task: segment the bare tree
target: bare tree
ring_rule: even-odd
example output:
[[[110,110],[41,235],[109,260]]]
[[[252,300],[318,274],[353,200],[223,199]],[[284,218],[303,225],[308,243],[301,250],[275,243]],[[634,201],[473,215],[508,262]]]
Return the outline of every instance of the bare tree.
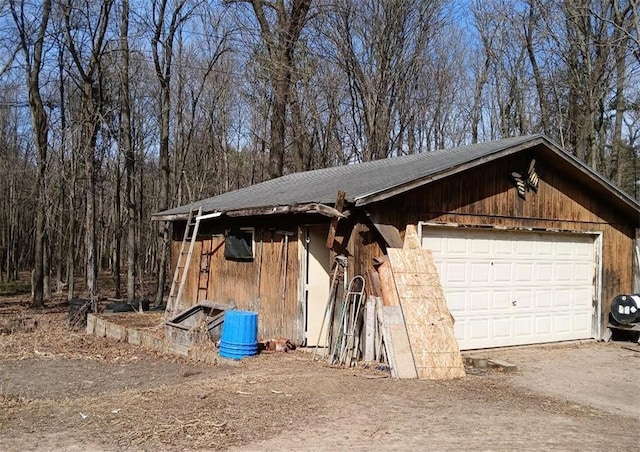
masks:
[[[66,43],[74,65],[79,86],[81,109],[80,140],[85,156],[85,176],[87,185],[86,196],[86,267],[87,289],[94,311],[97,307],[98,275],[96,212],[96,148],[100,123],[101,93],[98,76],[106,42],[106,34],[113,0],[103,0],[96,11],[92,2],[76,3],[72,0],[68,0],[62,5]],[[80,23],[87,28],[78,28]],[[81,17],[88,21],[84,24]]]
[[[361,159],[366,160],[386,158],[396,146],[412,114],[411,108],[403,108],[401,104],[409,105],[415,95],[415,87],[422,70],[422,65],[430,37],[437,32],[438,20],[442,6],[441,2],[406,1],[402,2],[383,2],[364,0],[356,2],[339,0],[335,2],[330,37],[335,48],[334,63],[346,74],[348,82],[348,102],[355,134],[352,140]]]
[[[125,200],[127,212],[127,238],[126,242],[127,260],[127,298],[130,303],[134,301],[135,297],[136,273],[136,242],[135,238],[136,206],[134,187],[135,167],[135,153],[133,145],[131,126],[131,97],[129,81],[130,77],[129,24],[129,0],[121,0],[120,46],[120,110],[121,114],[120,121],[120,140],[125,159]]]
[[[287,126],[287,118],[290,107],[292,90],[296,80],[295,72],[296,46],[307,21],[312,1],[308,0],[291,0],[287,2],[280,0],[269,1],[263,0],[229,1],[229,3],[249,3],[259,27],[261,39],[267,50],[268,58],[261,60],[261,65],[266,71],[271,92],[270,128],[269,139],[269,174],[272,178],[284,175],[284,168]]]
[[[10,0],[11,11],[18,33],[26,74],[29,104],[34,135],[37,152],[37,201],[35,240],[32,307],[39,308],[44,307],[44,259],[46,238],[45,219],[46,200],[45,181],[47,164],[48,134],[49,128],[47,115],[41,93],[41,83],[40,76],[43,65],[43,53],[44,43],[51,11],[51,0],[45,0],[40,11],[25,11],[25,1],[17,2]]]
[[[192,20],[190,26],[192,32],[201,34],[202,38],[195,42],[191,39],[179,36],[177,42],[179,63],[177,68],[175,92],[177,97],[175,112],[175,150],[173,154],[174,182],[174,191],[178,193],[175,201],[179,204],[185,202],[184,197],[189,202],[195,201],[194,195],[202,196],[217,194],[218,183],[214,183],[206,190],[201,181],[198,185],[190,176],[194,174],[205,176],[205,180],[214,182],[217,178],[224,182],[226,170],[218,161],[226,162],[228,150],[228,123],[231,112],[224,110],[231,107],[227,99],[231,92],[232,77],[219,69],[229,69],[230,61],[224,57],[229,53],[230,28],[223,23],[225,15],[203,5],[196,16],[201,20]],[[203,137],[208,134],[215,134],[216,145],[211,149],[199,145],[198,141],[210,141]],[[215,115],[212,129],[204,125],[206,116]],[[194,165],[193,159],[201,159],[205,160]],[[195,182],[199,188],[194,191],[191,186]]]
[[[188,0],[176,0],[172,3],[168,0],[154,0],[152,4],[153,27],[152,46],[152,52],[156,78],[159,86],[158,94],[160,107],[159,128],[159,153],[160,189],[158,209],[163,210],[169,208],[171,174],[169,148],[171,101],[171,85],[176,34],[180,28],[189,18],[194,9],[188,9]],[[168,254],[170,237],[169,222],[159,222],[159,256],[157,270],[157,287],[155,305],[160,306],[163,300],[164,288],[166,282]]]

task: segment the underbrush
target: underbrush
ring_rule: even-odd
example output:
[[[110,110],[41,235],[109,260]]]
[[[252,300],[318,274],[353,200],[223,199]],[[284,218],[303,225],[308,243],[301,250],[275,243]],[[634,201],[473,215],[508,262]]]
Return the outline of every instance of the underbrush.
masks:
[[[16,295],[27,294],[31,292],[31,286],[30,282],[22,280],[12,281],[4,282],[0,283],[0,296],[9,296]]]

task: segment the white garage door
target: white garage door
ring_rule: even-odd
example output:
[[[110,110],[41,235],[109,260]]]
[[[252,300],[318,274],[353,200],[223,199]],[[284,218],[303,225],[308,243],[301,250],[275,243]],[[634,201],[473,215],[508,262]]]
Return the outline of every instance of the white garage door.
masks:
[[[455,331],[462,350],[579,339],[592,337],[594,254],[594,237],[577,234],[545,234],[438,227],[422,227],[422,246],[432,251],[446,295],[448,306],[455,319]]]

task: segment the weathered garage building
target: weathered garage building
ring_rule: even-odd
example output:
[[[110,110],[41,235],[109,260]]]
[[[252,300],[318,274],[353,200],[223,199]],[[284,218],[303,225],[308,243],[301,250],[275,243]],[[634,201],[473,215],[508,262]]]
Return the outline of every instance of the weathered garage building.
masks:
[[[461,349],[469,349],[601,337],[608,320],[610,304],[615,294],[640,291],[638,262],[640,204],[542,135],[507,139],[414,155],[293,174],[156,214],[156,218],[174,222],[173,262],[175,266],[189,210],[202,208],[206,218],[202,220],[181,301],[181,309],[203,300],[235,303],[238,307],[259,312],[261,337],[283,336],[315,346],[328,294],[332,257],[337,253],[348,256],[348,275],[367,274],[375,257],[385,254],[387,247],[399,247],[407,224],[417,225],[423,246],[432,250],[452,315]],[[342,208],[336,194],[341,190],[346,194]]]

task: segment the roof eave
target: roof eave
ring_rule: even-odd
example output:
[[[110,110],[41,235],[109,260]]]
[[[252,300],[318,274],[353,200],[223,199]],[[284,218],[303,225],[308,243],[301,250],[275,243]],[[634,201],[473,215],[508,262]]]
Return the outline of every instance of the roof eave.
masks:
[[[454,167],[448,168],[440,172],[408,182],[407,183],[375,192],[356,198],[355,206],[363,206],[381,201],[424,185],[451,176],[480,165],[534,146],[543,142],[542,136],[537,136],[526,142],[518,145],[505,148]]]
[[[543,143],[563,160],[571,165],[592,181],[604,187],[624,208],[628,209],[630,214],[635,214],[638,218],[640,224],[640,203],[616,186],[610,181],[579,160],[574,156],[562,150],[561,147],[549,139],[543,138]]]
[[[309,203],[286,205],[280,205],[264,206],[252,208],[223,210],[219,216],[224,216],[237,218],[242,217],[291,214],[316,214],[332,218],[336,217],[343,218],[347,216],[334,208],[325,204],[313,202]],[[156,221],[177,221],[188,220],[189,213],[179,213],[181,214],[159,215],[155,215],[151,218]]]

